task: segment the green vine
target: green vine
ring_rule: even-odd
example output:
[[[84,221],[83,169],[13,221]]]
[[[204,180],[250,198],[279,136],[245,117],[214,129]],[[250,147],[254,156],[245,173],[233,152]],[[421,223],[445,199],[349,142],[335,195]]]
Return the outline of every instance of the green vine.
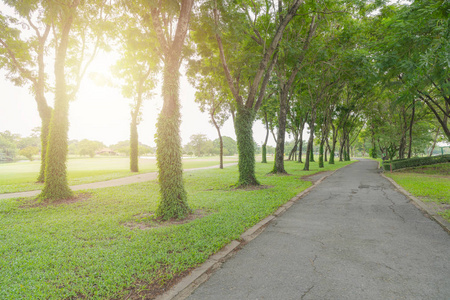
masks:
[[[241,105],[238,105],[236,114],[235,127],[239,156],[239,161],[238,165],[239,173],[239,180],[237,184],[239,186],[259,185],[260,183],[257,181],[255,173],[255,153],[252,128],[254,119],[254,114],[253,110]]]
[[[182,156],[180,130],[180,123],[179,86],[179,73],[177,68],[171,67],[170,63],[166,63],[164,74],[162,91],[164,100],[164,106],[158,118],[156,138],[157,150],[156,152],[161,199],[156,212],[157,216],[164,220],[173,219],[184,219],[191,211],[187,203],[187,194],[184,188],[182,175],[183,171],[181,158]]]

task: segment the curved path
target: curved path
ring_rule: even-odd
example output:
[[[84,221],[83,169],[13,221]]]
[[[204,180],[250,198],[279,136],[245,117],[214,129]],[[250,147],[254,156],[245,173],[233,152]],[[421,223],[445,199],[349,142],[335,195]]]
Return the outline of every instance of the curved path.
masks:
[[[149,181],[157,179],[157,172],[153,172],[149,173],[145,173],[121,178],[98,182],[76,185],[70,187],[73,191],[91,189],[105,188],[109,187],[125,185]],[[28,191],[24,192],[10,193],[0,194],[0,200],[2,199],[24,197],[31,197],[36,196],[42,191],[38,190],[33,191]],[[184,169],[183,172],[191,171],[208,169],[219,168],[219,164],[214,166],[204,167],[198,168]],[[222,165],[225,167],[236,165],[238,163],[230,163]]]
[[[423,215],[406,197],[395,189],[390,182],[378,174],[376,161],[362,160],[335,172],[281,216],[276,218],[259,236],[241,249],[192,294],[188,299],[379,299],[450,299],[450,236],[437,224]]]

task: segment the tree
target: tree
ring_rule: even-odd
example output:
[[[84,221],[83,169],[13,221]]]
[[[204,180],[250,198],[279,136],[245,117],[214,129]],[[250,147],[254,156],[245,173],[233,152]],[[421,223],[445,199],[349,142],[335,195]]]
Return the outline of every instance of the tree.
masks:
[[[274,124],[276,121],[276,112],[278,108],[277,98],[274,96],[275,92],[268,92],[258,113],[257,118],[261,120],[264,124],[266,129],[266,135],[264,140],[262,144],[262,163],[267,163],[267,144],[270,132],[274,133],[273,132],[274,128]],[[270,85],[269,88],[270,90]],[[276,137],[275,138],[276,141]]]
[[[137,127],[142,119],[141,110],[144,99],[151,97],[151,92],[155,86],[155,76],[159,69],[159,58],[156,46],[156,37],[154,31],[150,30],[152,21],[147,18],[141,18],[141,7],[135,6],[131,2],[127,4],[129,10],[118,19],[121,29],[117,35],[120,42],[122,57],[118,60],[113,68],[115,75],[123,79],[122,92],[124,97],[133,99],[131,106],[130,139],[129,151],[130,157],[130,172],[139,172],[138,160],[139,152],[139,144]]]
[[[294,0],[286,10],[281,6],[282,2],[278,2],[278,10],[268,2],[264,5],[245,1],[238,3],[214,0],[205,3],[202,8],[205,12],[204,16],[213,15],[213,20],[206,18],[203,28],[211,28],[206,32],[213,32],[219,52],[219,56],[223,69],[225,78],[232,95],[236,109],[235,126],[239,155],[239,175],[238,186],[259,185],[255,173],[255,154],[252,127],[257,112],[261,106],[276,58],[275,54],[284,31],[286,27],[295,15],[303,0]],[[275,15],[278,20],[276,25],[271,22]],[[261,51],[255,53],[255,46]]]
[[[90,156],[91,158],[95,156],[96,152],[97,151],[105,147],[106,146],[102,143],[98,141],[93,141],[85,139],[79,142],[77,146],[78,146],[78,154],[81,156]]]
[[[29,82],[37,104],[39,115],[41,119],[41,159],[40,172],[37,179],[38,182],[44,182],[45,176],[47,143],[48,133],[52,109],[48,104],[45,96],[46,86],[46,78],[44,58],[51,26],[50,22],[45,24],[43,15],[39,13],[39,9],[44,9],[39,1],[29,1],[27,2],[7,2],[14,8],[18,18],[4,15],[0,12],[0,31],[2,32],[0,36],[0,67],[5,69],[9,72],[7,76],[15,85],[22,86]],[[21,39],[21,30],[14,25],[22,23],[27,25],[33,29],[34,35],[28,40]]]
[[[304,33],[294,29],[297,27],[304,27],[291,23],[288,29],[292,29],[286,33],[292,35],[292,38],[286,39],[286,45],[282,44],[281,51],[284,55],[278,54],[279,57],[275,68],[278,81],[279,91],[278,90],[279,100],[278,131],[275,160],[272,173],[283,174],[287,173],[284,168],[284,149],[286,126],[286,122],[288,107],[288,98],[290,94],[298,73],[303,66],[303,61],[305,57],[311,41],[317,29],[316,17],[314,14],[309,22],[309,30]],[[301,35],[299,34],[305,34],[305,36],[300,43],[295,39]],[[288,53],[291,49],[295,49],[294,53]],[[282,49],[286,46],[286,50]],[[292,65],[288,68],[288,64]]]
[[[0,67],[5,69],[9,72],[7,76],[14,84],[22,86],[28,83],[35,98],[41,120],[41,163],[40,172],[37,180],[42,183],[45,179],[46,161],[47,153],[50,123],[52,115],[52,109],[47,103],[45,92],[56,91],[56,86],[52,89],[47,81],[49,77],[45,70],[45,62],[49,52],[53,52],[50,47],[55,46],[57,54],[59,47],[66,38],[62,36],[64,31],[64,25],[68,24],[66,20],[57,19],[73,9],[79,11],[75,19],[70,22],[69,30],[74,38],[70,40],[70,47],[65,46],[61,48],[69,48],[59,53],[64,52],[65,61],[70,76],[64,79],[71,81],[69,88],[69,98],[74,99],[88,66],[92,61],[100,47],[105,45],[102,41],[102,37],[105,30],[104,24],[108,12],[106,0],[100,0],[88,3],[83,3],[80,10],[78,0],[61,3],[53,1],[6,1],[7,5],[14,9],[15,15],[11,16],[0,13]],[[91,40],[94,45],[92,51],[88,51]],[[60,58],[55,58],[55,67],[57,62]],[[55,69],[55,78],[59,79],[57,75]],[[58,83],[58,90],[62,85]],[[67,19],[71,18],[63,16]]]
[[[208,139],[206,135],[204,134],[195,134],[190,137],[190,141],[186,146],[189,151],[194,153],[194,155],[200,157],[211,153],[214,147],[212,141]]]
[[[225,157],[226,156],[232,156],[236,154],[237,152],[237,144],[235,140],[230,137],[226,136],[222,136],[223,152]],[[221,140],[217,139],[213,141],[213,143],[215,148],[219,148],[220,146],[220,141]]]
[[[156,139],[157,149],[157,163],[159,174],[161,201],[157,209],[156,214],[163,219],[182,219],[191,211],[187,203],[187,197],[182,178],[180,123],[179,82],[180,75],[179,70],[182,59],[182,50],[189,25],[190,16],[194,0],[182,0],[178,9],[177,2],[168,2],[160,0],[150,5],[150,12],[154,31],[157,37],[159,45],[159,50],[162,55],[163,63],[163,84],[162,89],[163,107],[158,118]],[[176,20],[176,30],[172,30]],[[177,8],[172,7],[176,3]],[[175,17],[179,12],[179,18]]]
[[[0,160],[9,161],[13,161],[16,155],[17,151],[17,149],[15,141],[18,137],[18,135],[11,134],[11,132],[7,131],[0,133]]]
[[[378,55],[376,56],[379,69],[385,83],[396,83],[402,85],[402,97],[406,100],[412,96],[423,102],[435,116],[448,140],[450,140],[450,69],[448,65],[448,55],[450,47],[449,16],[448,12],[450,5],[447,0],[417,0],[408,5],[388,6],[384,8],[378,18],[374,18],[374,24],[381,29],[377,33],[378,41],[375,48]]]
[[[216,72],[210,73],[211,69],[220,70],[220,65],[214,64],[214,60],[211,59],[210,62],[202,62],[191,59],[189,62],[189,68],[187,74],[192,85],[196,87],[195,100],[200,106],[200,110],[203,112],[208,112],[210,118],[210,122],[216,129],[219,139],[219,163],[220,169],[223,169],[223,141],[221,133],[221,128],[230,115],[230,106],[229,95],[223,91],[225,91],[220,84],[220,79],[215,76]]]

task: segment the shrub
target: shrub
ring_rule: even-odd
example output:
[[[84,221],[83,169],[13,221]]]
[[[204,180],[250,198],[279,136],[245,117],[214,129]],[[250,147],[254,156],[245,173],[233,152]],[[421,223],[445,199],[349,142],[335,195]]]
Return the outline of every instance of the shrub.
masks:
[[[398,169],[414,167],[426,165],[430,165],[434,164],[450,162],[450,154],[445,155],[428,157],[419,157],[415,158],[407,159],[392,160],[383,162],[383,166],[384,170],[388,171],[392,169],[392,170],[396,170]]]
[[[24,156],[31,161],[33,160],[33,155],[37,155],[39,152],[39,148],[34,146],[29,146],[20,150],[19,153],[20,155]]]

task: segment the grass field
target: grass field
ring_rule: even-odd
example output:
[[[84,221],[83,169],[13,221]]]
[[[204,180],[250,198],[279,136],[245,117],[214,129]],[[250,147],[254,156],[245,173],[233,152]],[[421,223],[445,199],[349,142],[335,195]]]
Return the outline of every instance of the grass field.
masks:
[[[69,158],[67,164],[69,185],[74,185],[99,181],[104,181],[129,176],[136,174],[129,171],[129,157],[95,157],[93,158]],[[0,193],[6,193],[36,190],[42,189],[43,185],[35,182],[39,172],[40,165],[40,161],[22,162],[4,164],[0,164]],[[183,167],[187,169],[218,165],[219,161],[219,157],[208,157],[204,158],[189,158],[183,160]],[[157,171],[156,163],[155,159],[141,159],[139,161],[140,173],[154,172]],[[237,162],[237,157],[225,157],[225,162]]]
[[[292,176],[266,176],[274,165],[257,163],[257,177],[266,189],[244,190],[232,187],[238,180],[237,166],[220,169],[201,170],[187,173],[184,175],[190,208],[205,216],[185,224],[157,227],[149,227],[154,223],[151,214],[156,209],[158,201],[158,185],[155,181],[118,187],[81,192],[81,201],[49,206],[33,205],[33,199],[6,199],[0,201],[0,299],[125,299],[130,295],[134,299],[153,293],[154,289],[166,284],[176,275],[203,262],[212,254],[234,239],[239,239],[240,234],[270,214],[298,193],[310,186],[310,182],[299,180],[302,176],[314,174],[319,171],[317,163],[312,163],[310,172],[302,171],[303,164],[286,161],[286,169]],[[351,162],[336,162],[336,166],[326,164],[326,170],[341,168]]]
[[[413,195],[420,198],[424,201],[430,201],[434,202],[439,206],[443,208],[442,216],[450,222],[450,209],[446,208],[450,206],[450,163],[445,163],[443,164],[432,165],[400,170],[392,173],[386,173],[387,176],[393,179]]]

